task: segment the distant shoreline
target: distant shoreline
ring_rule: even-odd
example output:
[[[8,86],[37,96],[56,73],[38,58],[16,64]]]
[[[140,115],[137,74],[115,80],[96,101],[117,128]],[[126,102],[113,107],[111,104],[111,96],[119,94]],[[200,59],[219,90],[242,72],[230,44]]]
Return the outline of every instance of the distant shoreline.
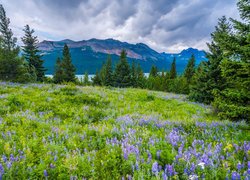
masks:
[[[84,79],[84,75],[85,74],[81,75],[77,74],[79,75],[75,75],[79,80],[83,80]],[[90,81],[91,79],[91,78],[95,76],[95,74],[89,74],[88,77]],[[47,74],[44,76],[48,77],[53,78],[53,75],[51,74]],[[149,73],[144,73],[144,74],[147,78],[149,75]]]

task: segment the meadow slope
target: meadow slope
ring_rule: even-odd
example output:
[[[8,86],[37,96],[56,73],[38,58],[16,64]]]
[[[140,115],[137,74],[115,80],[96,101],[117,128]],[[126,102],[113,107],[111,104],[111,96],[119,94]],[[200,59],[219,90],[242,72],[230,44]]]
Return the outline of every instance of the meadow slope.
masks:
[[[219,121],[217,117],[211,113],[211,107],[187,101],[185,96],[167,93],[136,89],[126,89],[95,87],[80,87],[71,85],[19,84],[0,82],[0,176],[4,179],[156,179],[216,179],[237,179],[250,177],[250,127],[243,122],[237,123],[226,121]]]

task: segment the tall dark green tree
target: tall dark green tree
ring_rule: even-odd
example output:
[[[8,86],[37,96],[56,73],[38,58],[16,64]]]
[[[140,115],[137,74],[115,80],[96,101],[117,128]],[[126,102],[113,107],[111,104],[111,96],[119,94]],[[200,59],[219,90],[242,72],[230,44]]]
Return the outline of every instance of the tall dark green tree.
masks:
[[[175,56],[171,65],[170,74],[170,79],[175,79],[177,77],[176,64],[176,59]]]
[[[106,86],[112,86],[113,84],[113,73],[112,64],[112,60],[110,55],[108,55],[107,61],[105,65],[103,66],[104,70],[104,83],[102,83]]]
[[[122,50],[120,57],[120,59],[117,65],[116,66],[114,74],[114,85],[117,87],[127,87],[131,86],[131,80],[130,67],[127,60],[127,54],[125,50]]]
[[[98,70],[97,70],[94,77],[93,76],[92,81],[93,85],[99,86],[102,85],[101,82],[101,78],[99,73]]]
[[[158,75],[158,68],[154,65],[152,65],[151,68],[149,76],[152,77],[157,77]]]
[[[230,18],[233,30],[224,38],[219,38],[219,45],[223,52],[223,59],[220,65],[222,77],[225,79],[225,87],[223,90],[214,92],[215,98],[213,104],[219,112],[219,116],[224,119],[226,118],[235,120],[239,120],[244,119],[250,122],[250,10],[250,5],[249,0],[239,0],[237,5],[239,10],[242,21],[237,20]]]
[[[61,65],[61,61],[59,57],[58,57],[56,62],[55,71],[53,78],[54,83],[62,83],[63,81],[63,70]]]
[[[211,34],[212,40],[211,44],[206,44],[208,45],[209,51],[207,54],[208,61],[201,64],[197,70],[194,76],[194,82],[192,86],[191,87],[189,98],[193,100],[207,104],[209,104],[214,101],[214,98],[213,91],[220,91],[224,89],[225,87],[225,80],[222,76],[221,70],[221,66],[220,65],[225,55],[221,47],[221,40],[224,39],[229,39],[229,35],[231,31],[231,29],[230,25],[227,21],[226,17],[223,16],[223,17],[219,19],[218,25],[214,28],[217,30]]]
[[[76,81],[75,74],[76,69],[72,62],[70,52],[68,47],[67,44],[65,44],[63,50],[63,55],[61,65],[63,72],[63,81],[68,82],[74,82]]]
[[[133,60],[131,67],[131,72],[130,70],[131,76],[131,85],[132,87],[136,87],[137,86],[138,76],[137,75],[135,62]]]
[[[195,57],[196,56],[192,55],[188,62],[188,63],[185,69],[184,74],[183,74],[185,78],[186,78],[188,83],[190,83],[195,72]]]
[[[10,26],[10,20],[6,15],[6,13],[4,8],[0,3],[0,80],[8,81],[21,82],[31,81],[32,79],[28,71],[28,67],[25,63],[23,59],[19,57],[19,48],[16,44],[17,40],[13,35],[13,33],[9,26]]]
[[[23,38],[22,36],[22,41],[24,45],[22,49],[23,49],[23,55],[25,59],[29,64],[30,70],[32,70],[34,66],[37,79],[37,81],[43,81],[45,77],[45,72],[46,70],[43,65],[44,61],[41,59],[41,55],[38,53],[40,52],[38,49],[38,41],[37,36],[34,36],[33,33],[36,32],[32,29],[30,29],[29,25],[26,25],[23,30],[25,34]],[[29,72],[32,74],[32,71]]]
[[[86,86],[90,85],[89,77],[88,72],[85,72],[83,82],[84,85]]]
[[[146,79],[142,69],[139,63],[138,62],[136,69],[136,78],[137,76],[136,86],[135,87],[145,88]]]

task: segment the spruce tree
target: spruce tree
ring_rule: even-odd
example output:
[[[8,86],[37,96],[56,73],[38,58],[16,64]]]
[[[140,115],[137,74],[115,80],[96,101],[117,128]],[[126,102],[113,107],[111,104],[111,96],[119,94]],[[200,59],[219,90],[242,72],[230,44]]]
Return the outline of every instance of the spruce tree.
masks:
[[[104,67],[104,85],[107,86],[112,86],[113,84],[113,73],[112,64],[112,60],[110,55],[108,55],[107,61]]]
[[[152,65],[151,68],[149,76],[152,77],[157,77],[158,75],[158,68],[154,65]]]
[[[0,80],[18,82],[23,82],[32,81],[32,76],[28,73],[28,68],[23,59],[19,57],[19,48],[16,44],[17,40],[13,35],[13,33],[9,26],[10,26],[10,21],[8,17],[7,19],[6,13],[3,6],[0,3]]]
[[[188,63],[184,72],[184,76],[187,80],[188,83],[190,83],[193,76],[195,72],[195,57],[196,56],[192,55],[188,62]]]
[[[40,52],[38,49],[38,41],[37,36],[34,36],[33,33],[36,32],[32,29],[30,29],[29,25],[26,25],[23,30],[25,34],[23,38],[22,36],[22,41],[24,45],[23,48],[23,55],[25,59],[29,64],[30,70],[32,70],[34,66],[37,79],[37,81],[43,81],[45,77],[45,73],[46,69],[43,66],[43,62],[45,62],[41,59],[41,55],[38,53]],[[30,71],[31,74],[34,72]]]
[[[219,45],[223,52],[223,59],[220,65],[222,77],[225,79],[225,87],[220,91],[214,91],[215,98],[213,104],[216,108],[219,113],[219,117],[226,119],[240,120],[244,119],[245,120],[250,121],[250,61],[250,21],[250,15],[249,11],[250,7],[249,1],[245,0],[239,0],[237,5],[239,10],[242,21],[236,20],[231,18],[230,20],[232,24],[232,31],[225,36],[225,38],[219,36]]]
[[[61,61],[59,57],[58,57],[56,62],[55,71],[53,78],[54,83],[62,83],[64,81],[63,78],[63,70],[61,65]]]
[[[89,79],[88,72],[85,72],[83,82],[84,85],[87,86],[90,84]]]
[[[127,87],[131,86],[130,68],[130,67],[127,60],[127,54],[125,50],[122,50],[120,57],[120,59],[117,65],[116,64],[114,79],[115,77],[115,81],[114,82],[116,87]]]
[[[170,73],[170,77],[171,79],[175,79],[177,77],[176,66],[176,59],[175,56],[171,65]]]
[[[101,78],[99,73],[98,70],[97,70],[94,77],[93,76],[92,81],[93,85],[95,85],[100,86],[101,84]]]
[[[68,82],[74,82],[76,81],[75,74],[76,69],[72,63],[70,52],[68,47],[67,44],[65,44],[63,50],[63,55],[61,65],[63,72],[63,81]]]
[[[217,30],[211,34],[212,40],[211,44],[206,44],[208,45],[209,51],[207,54],[208,61],[201,64],[196,72],[195,72],[193,85],[191,87],[189,98],[195,101],[201,102],[207,104],[209,104],[214,101],[214,96],[213,92],[216,91],[220,91],[224,89],[225,87],[225,80],[222,76],[221,71],[221,67],[220,65],[225,55],[221,47],[221,39],[228,39],[231,30],[230,25],[227,21],[226,17],[223,16],[223,17],[219,19],[218,25],[214,28]]]
[[[136,71],[136,66],[134,60],[132,63],[130,74],[131,72],[131,86],[133,87],[137,87],[137,83],[138,79]]]
[[[136,87],[145,88],[146,79],[142,69],[139,63],[138,63],[136,68],[136,72],[137,82]]]

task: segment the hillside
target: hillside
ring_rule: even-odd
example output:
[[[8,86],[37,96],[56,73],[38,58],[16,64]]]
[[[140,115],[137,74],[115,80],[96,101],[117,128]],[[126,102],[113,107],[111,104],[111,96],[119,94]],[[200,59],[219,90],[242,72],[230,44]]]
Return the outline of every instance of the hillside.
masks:
[[[217,117],[212,115],[210,107],[187,101],[185,96],[153,91],[134,89],[124,89],[97,87],[83,87],[64,85],[28,84],[23,85],[19,84],[0,82],[0,121],[1,141],[0,152],[2,158],[0,162],[0,176],[4,179],[109,179],[153,179],[153,180],[170,178],[181,179],[203,178],[208,179],[224,179],[233,173],[238,176],[245,177],[249,166],[250,139],[249,126],[243,123],[236,123],[225,121],[217,121]]]
[[[74,64],[77,68],[77,74],[82,74],[86,71],[91,74],[95,73],[97,69],[100,69],[102,65],[106,60],[108,54],[111,54],[114,64],[118,61],[120,53],[122,49],[126,49],[127,53],[128,59],[130,63],[134,60],[135,62],[140,63],[144,71],[144,72],[148,72],[153,64],[157,65],[161,69],[169,69],[174,56],[177,60],[177,71],[182,72],[186,65],[188,60],[193,53],[197,59],[196,64],[199,64],[202,60],[206,60],[205,53],[204,51],[200,51],[196,49],[190,48],[181,52],[177,54],[159,53],[146,45],[142,43],[134,44],[130,44],[126,42],[121,42],[117,40],[111,39],[102,40],[96,39],[85,40],[77,42],[67,39],[60,41],[44,41],[39,44],[39,48],[42,52],[43,58],[45,61],[44,66],[48,69],[47,74],[53,74],[55,62],[57,58],[62,56],[62,50],[65,43],[70,47],[72,59]]]

